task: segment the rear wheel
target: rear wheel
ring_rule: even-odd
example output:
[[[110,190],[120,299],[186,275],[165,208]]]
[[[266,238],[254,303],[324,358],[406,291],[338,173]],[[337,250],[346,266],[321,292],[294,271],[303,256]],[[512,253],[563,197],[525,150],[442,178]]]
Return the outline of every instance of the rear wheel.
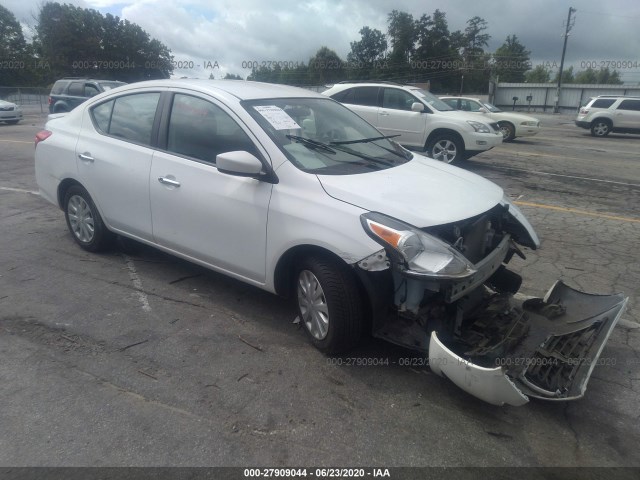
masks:
[[[428,156],[434,159],[447,163],[452,163],[464,159],[464,149],[458,139],[452,135],[442,134],[444,135],[438,135],[431,139],[427,145],[426,151]]]
[[[82,187],[78,185],[74,185],[67,190],[64,199],[64,208],[67,225],[74,239],[83,249],[93,252],[97,252],[108,248],[113,242],[115,235],[106,228],[96,207],[87,191]]]
[[[591,125],[591,132],[592,136],[601,137],[607,136],[611,130],[611,125],[610,121],[602,119],[598,119],[593,121]]]
[[[361,295],[354,274],[346,265],[327,257],[313,256],[305,259],[299,263],[295,274],[298,311],[300,319],[312,343],[322,352],[331,354],[344,352],[354,347],[362,337],[364,314]]]

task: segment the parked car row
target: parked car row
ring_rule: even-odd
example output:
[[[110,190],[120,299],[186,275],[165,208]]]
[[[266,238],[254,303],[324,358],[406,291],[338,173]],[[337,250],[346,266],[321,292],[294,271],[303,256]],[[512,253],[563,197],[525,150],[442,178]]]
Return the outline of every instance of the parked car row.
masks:
[[[492,404],[522,405],[532,397],[550,400],[581,398],[598,357],[628,300],[623,295],[587,295],[557,282],[543,299],[515,300],[522,278],[506,267],[512,257],[541,245],[532,226],[498,186],[479,176],[445,163],[500,145],[503,135],[497,122],[483,120],[484,113],[457,112],[441,100],[420,89],[379,84],[342,84],[329,93],[348,104],[349,108],[321,94],[288,86],[236,81],[159,80],[128,85],[96,95],[67,113],[54,114],[36,136],[35,175],[42,197],[62,209],[72,238],[81,248],[93,252],[109,248],[116,234],[128,237],[295,301],[299,318],[313,345],[330,355],[349,351],[367,334],[416,350],[428,358],[431,369],[470,393]],[[404,140],[404,128],[411,130],[412,142],[443,162],[405,149],[390,136]]]

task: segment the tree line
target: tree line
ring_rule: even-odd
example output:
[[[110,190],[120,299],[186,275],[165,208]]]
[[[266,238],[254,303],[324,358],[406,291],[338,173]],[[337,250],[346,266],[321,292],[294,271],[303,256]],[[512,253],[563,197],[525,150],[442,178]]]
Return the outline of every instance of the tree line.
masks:
[[[542,83],[557,82],[558,73],[552,74],[557,65],[549,63],[533,67],[530,57],[531,53],[520,41],[516,35],[508,35],[503,44],[492,54],[486,51],[490,38],[487,21],[477,15],[469,19],[464,30],[450,31],[445,12],[437,9],[430,15],[424,14],[417,18],[406,12],[394,10],[387,17],[387,33],[365,26],[359,31],[360,39],[351,43],[346,59],[342,59],[335,51],[325,46],[320,47],[307,64],[299,64],[292,67],[276,65],[262,66],[254,68],[248,78],[253,80],[304,85],[317,85],[347,80],[362,80],[393,81],[403,83],[430,83],[432,89],[441,92],[487,92],[489,81]],[[592,68],[575,73],[571,67],[563,71],[563,83],[599,83],[622,84],[618,71],[603,68],[596,70]]]
[[[110,14],[102,15],[98,10],[77,7],[72,5],[48,2],[42,5],[36,17],[31,42],[26,41],[20,24],[8,9],[0,5],[0,86],[47,86],[59,78],[67,76],[82,76],[131,82],[145,79],[168,78],[173,70],[171,50],[160,41],[152,38],[138,25]]]
[[[477,15],[467,20],[464,30],[450,31],[445,12],[437,9],[430,15],[424,14],[417,18],[406,12],[394,10],[387,17],[387,33],[364,25],[359,31],[360,39],[350,43],[350,51],[344,59],[328,46],[321,46],[307,62],[257,62],[247,79],[297,85],[321,85],[346,80],[394,81],[404,83],[430,83],[432,90],[451,93],[487,91],[489,81],[542,83],[557,82],[557,73],[553,76],[554,64],[531,65],[531,53],[514,34],[508,35],[503,44],[493,53],[486,52],[489,42],[488,23]],[[9,10],[0,5],[0,85],[44,86],[63,76],[86,76],[130,82],[147,79],[168,78],[176,66],[170,49],[160,41],[152,38],[138,25],[109,14],[104,15],[96,10],[50,2],[42,5],[36,17],[31,42],[26,41],[20,24]],[[619,73],[605,68],[574,72],[571,66],[563,71],[563,83],[602,83],[621,84]],[[225,78],[242,79],[237,75],[228,72]]]

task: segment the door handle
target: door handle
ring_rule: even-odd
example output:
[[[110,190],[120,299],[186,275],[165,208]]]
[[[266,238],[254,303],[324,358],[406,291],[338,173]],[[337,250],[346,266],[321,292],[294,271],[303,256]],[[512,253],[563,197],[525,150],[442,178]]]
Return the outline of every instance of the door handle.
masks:
[[[158,181],[163,184],[172,186],[176,187],[180,187],[180,182],[169,178],[164,177],[160,177],[159,176]]]
[[[89,152],[85,152],[85,153],[78,154],[78,156],[81,160],[89,162],[94,162],[94,158],[91,156]]]
[[[380,114],[382,116],[389,116],[389,113],[385,111],[381,111]]]

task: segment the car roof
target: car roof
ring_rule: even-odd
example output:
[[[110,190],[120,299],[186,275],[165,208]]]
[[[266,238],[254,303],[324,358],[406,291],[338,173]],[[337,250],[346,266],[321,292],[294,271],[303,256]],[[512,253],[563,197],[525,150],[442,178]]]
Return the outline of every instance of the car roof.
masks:
[[[362,87],[369,87],[367,86],[376,87],[393,87],[397,88],[413,90],[420,89],[420,87],[413,85],[406,85],[390,82],[340,82],[331,86],[332,89],[338,87],[344,89],[351,88],[355,86]]]
[[[232,96],[239,100],[297,97],[326,98],[318,93],[306,89],[284,85],[241,80],[178,79],[166,79],[162,80],[155,80],[132,83],[118,89],[119,92],[144,88],[181,88],[190,89],[214,95]]]
[[[460,99],[477,101],[482,103],[482,101],[478,98],[474,97],[458,96],[445,95],[443,96],[439,96],[440,99]]]

